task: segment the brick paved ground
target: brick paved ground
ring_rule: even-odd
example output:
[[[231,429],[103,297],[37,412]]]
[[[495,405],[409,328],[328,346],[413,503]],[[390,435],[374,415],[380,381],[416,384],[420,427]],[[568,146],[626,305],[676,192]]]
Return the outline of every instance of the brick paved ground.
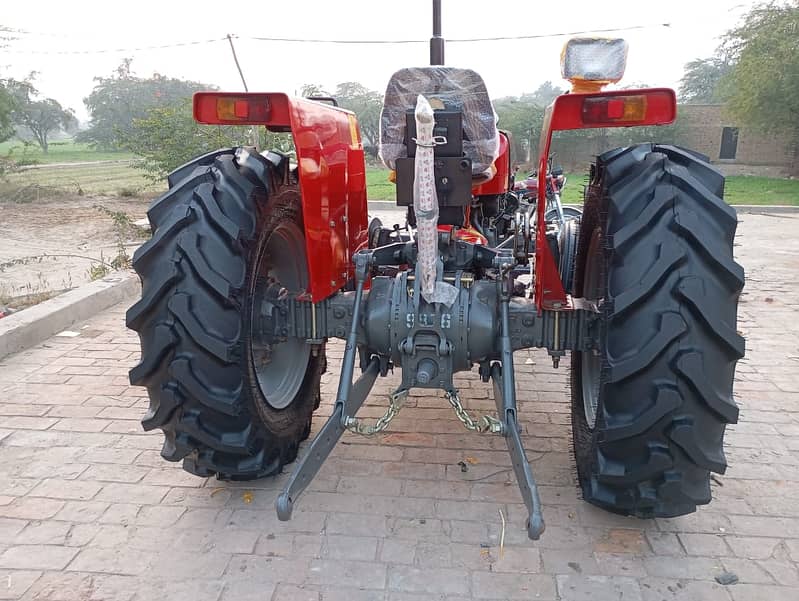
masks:
[[[123,328],[124,307],[119,306],[86,323],[75,338],[58,337],[0,363],[0,599],[51,600],[360,600],[564,599],[795,601],[799,596],[799,362],[799,242],[799,218],[744,215],[737,251],[749,274],[739,325],[748,337],[748,357],[739,365],[737,389],[742,421],[728,433],[727,454],[732,467],[714,486],[715,501],[694,515],[670,520],[641,521],[611,515],[578,501],[571,463],[565,369],[554,371],[542,353],[519,353],[517,378],[526,443],[541,489],[548,529],[540,542],[529,542],[523,532],[524,513],[502,439],[463,431],[440,397],[418,394],[382,438],[369,441],[347,436],[300,503],[292,522],[279,524],[272,510],[275,492],[284,478],[241,485],[196,479],[160,459],[161,433],[143,434],[138,422],[147,404],[142,390],[128,386],[127,371],[138,360],[138,340]],[[491,409],[488,387],[467,376],[458,382],[472,409]],[[341,345],[331,345],[331,372],[324,379],[325,400],[315,427],[330,412]],[[741,583],[724,588],[713,581],[723,571],[735,572]],[[499,557],[500,508],[508,519],[504,557]],[[364,413],[378,415],[383,398],[378,393]]]

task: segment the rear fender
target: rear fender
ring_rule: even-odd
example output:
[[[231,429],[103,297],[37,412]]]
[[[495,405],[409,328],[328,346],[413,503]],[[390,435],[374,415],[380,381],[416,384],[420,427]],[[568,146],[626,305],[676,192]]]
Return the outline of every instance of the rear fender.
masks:
[[[364,152],[357,120],[352,112],[320,102],[274,93],[267,94],[200,92],[193,96],[194,117],[199,123],[216,124],[261,125],[274,132],[291,132],[296,150],[310,282],[310,294],[313,302],[318,302],[343,287],[355,275],[350,257],[368,240],[366,177]],[[235,108],[227,119],[219,117],[216,103],[219,98],[231,99]]]
[[[665,88],[605,91],[592,93],[571,93],[558,96],[545,111],[539,150],[539,174],[546,173],[553,132],[574,129],[663,125],[672,123],[676,117],[676,96],[673,90]],[[539,310],[567,310],[573,307],[563,288],[559,272],[546,239],[546,228],[542,226],[545,222],[546,186],[538,186],[536,246],[534,299]],[[613,101],[612,109],[603,111],[593,110],[602,106],[604,101]],[[628,112],[626,108],[628,101],[634,110]]]

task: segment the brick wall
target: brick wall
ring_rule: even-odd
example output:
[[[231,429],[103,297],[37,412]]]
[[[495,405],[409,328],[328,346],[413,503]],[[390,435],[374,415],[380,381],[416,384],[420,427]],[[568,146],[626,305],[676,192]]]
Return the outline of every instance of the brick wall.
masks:
[[[712,162],[782,167],[788,169],[796,166],[797,158],[790,148],[787,137],[761,133],[745,127],[741,127],[732,119],[725,117],[721,105],[681,105],[678,110],[679,142],[683,145],[708,155]],[[730,160],[719,160],[723,127],[739,127],[739,133],[736,157]]]

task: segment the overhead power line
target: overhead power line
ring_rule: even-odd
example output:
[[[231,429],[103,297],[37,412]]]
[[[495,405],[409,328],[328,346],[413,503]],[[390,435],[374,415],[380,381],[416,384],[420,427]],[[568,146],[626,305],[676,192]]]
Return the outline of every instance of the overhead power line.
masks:
[[[200,40],[196,40],[156,45],[122,48],[91,49],[77,50],[50,50],[46,51],[38,50],[27,50],[8,48],[0,50],[1,55],[3,52],[16,54],[35,55],[83,55],[132,52],[156,50],[198,45],[227,41],[227,37]]]
[[[608,33],[660,27],[671,27],[670,23],[639,25],[624,27],[576,31],[556,33],[506,36],[464,38],[446,38],[446,43],[464,43],[536,39],[561,37],[594,33]],[[243,38],[259,41],[297,43],[349,44],[368,44],[372,45],[393,44],[428,44],[430,39],[382,40],[346,40],[324,39],[287,38],[277,37],[246,36]]]
[[[74,50],[27,50],[8,48],[0,51],[9,53],[33,55],[81,55],[134,52],[166,49],[215,43],[229,41],[229,35],[224,37],[136,47]],[[541,39],[590,34],[615,33],[619,32],[655,28],[671,27],[671,23],[659,23],[622,27],[540,34],[465,38],[449,38],[446,43],[469,43]],[[284,43],[352,45],[393,45],[428,44],[430,39],[398,39],[390,40],[368,39],[357,40],[274,37],[232,35],[232,39],[241,39],[261,42]],[[55,35],[16,29],[15,32],[30,35]]]

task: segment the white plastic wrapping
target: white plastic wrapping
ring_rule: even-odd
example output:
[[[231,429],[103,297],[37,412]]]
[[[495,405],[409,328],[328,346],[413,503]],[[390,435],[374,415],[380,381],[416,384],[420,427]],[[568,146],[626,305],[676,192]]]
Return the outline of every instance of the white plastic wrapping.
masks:
[[[401,69],[393,74],[387,86],[380,122],[380,158],[389,169],[395,169],[395,159],[408,156],[405,141],[406,111],[417,106],[417,96],[423,95],[433,108],[440,108],[462,111],[464,135],[463,146],[465,155],[472,160],[473,175],[480,174],[489,169],[499,154],[499,133],[496,126],[497,118],[483,80],[475,71],[441,66]]]
[[[437,279],[438,245],[438,235],[437,231],[439,212],[439,208],[434,179],[434,141],[433,137],[434,117],[432,106],[424,96],[418,94],[415,112],[417,135],[416,139],[417,145],[414,178],[414,208],[417,224],[417,276],[420,280],[420,288],[422,296],[428,303],[442,303],[450,307],[455,301],[458,293],[454,286]]]

